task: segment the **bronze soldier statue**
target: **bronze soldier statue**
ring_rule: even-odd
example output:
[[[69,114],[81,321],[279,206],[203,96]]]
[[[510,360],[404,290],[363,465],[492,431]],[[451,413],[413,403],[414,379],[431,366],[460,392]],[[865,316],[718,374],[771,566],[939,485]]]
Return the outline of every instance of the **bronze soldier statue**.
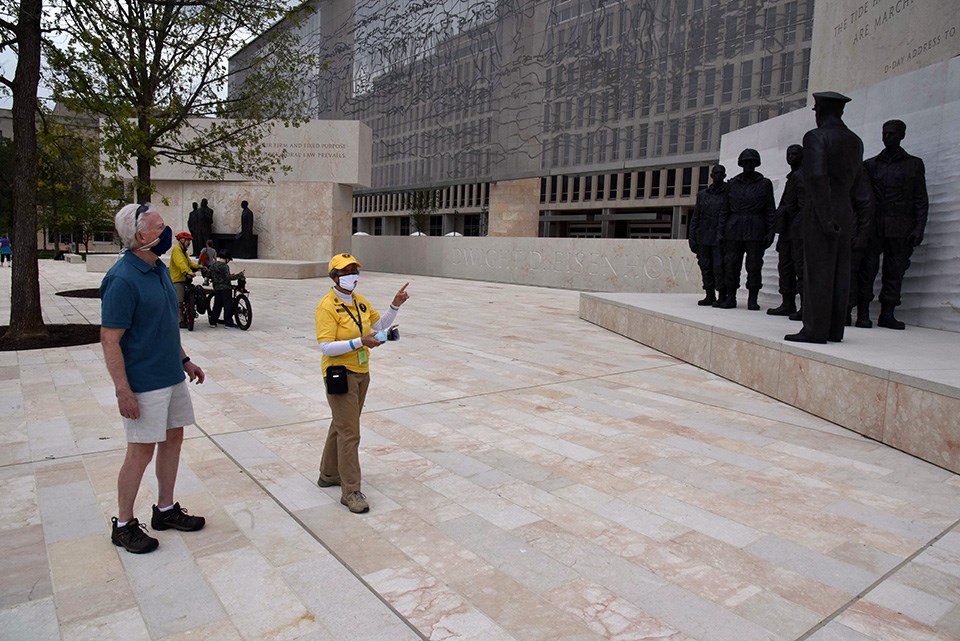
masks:
[[[803,138],[804,155],[802,167],[805,191],[802,231],[805,270],[803,316],[803,327],[798,333],[785,336],[785,340],[810,343],[840,342],[843,336],[850,280],[850,255],[852,242],[866,232],[864,223],[872,214],[872,203],[863,168],[863,145],[861,139],[846,127],[842,120],[844,105],[851,99],[836,92],[814,93],[817,128],[808,131]]]
[[[199,234],[198,224],[199,222],[199,210],[197,202],[192,202],[192,210],[189,214],[187,224],[188,230],[191,235],[196,238]],[[198,243],[194,243],[193,252],[194,257],[197,257],[203,246]]]
[[[885,148],[875,157],[865,161],[864,168],[872,184],[876,210],[876,239],[862,264],[862,275],[858,280],[858,327],[869,327],[869,303],[873,296],[873,284],[880,267],[880,258],[882,254],[881,292],[879,296],[881,310],[877,325],[902,331],[906,325],[894,317],[894,309],[901,304],[902,282],[914,249],[922,243],[928,215],[929,204],[925,180],[925,168],[922,160],[907,153],[901,146],[906,130],[906,124],[898,119],[885,122],[882,128],[882,140]]]
[[[256,258],[253,246],[253,237],[254,217],[253,213],[248,206],[248,201],[245,200],[240,203],[242,208],[241,215],[241,230],[235,239],[239,249],[235,253],[238,258]]]
[[[804,198],[802,173],[803,149],[801,145],[794,144],[787,147],[786,160],[791,169],[786,178],[786,183],[776,215],[775,230],[779,234],[776,248],[778,255],[779,290],[782,300],[781,306],[767,310],[768,315],[787,316],[792,320],[802,320],[802,312],[796,307],[796,295],[800,295],[802,307],[803,289],[803,251],[801,229],[801,214]]]
[[[774,217],[776,209],[772,183],[755,169],[761,164],[760,153],[753,149],[744,149],[738,159],[738,165],[744,170],[728,182],[728,209],[721,212],[720,225],[724,256],[724,270],[727,296],[717,307],[728,309],[737,307],[736,295],[740,282],[740,275],[746,254],[748,309],[756,311],[760,309],[757,299],[762,283],[763,252],[772,244],[774,233]]]
[[[194,234],[194,246],[202,248],[206,246],[206,241],[212,239],[213,215],[213,210],[207,205],[207,199],[201,199],[198,220],[197,234]]]
[[[720,290],[719,301],[725,300],[726,292],[723,273],[723,254],[719,240],[719,222],[721,210],[727,206],[727,186],[725,182],[726,172],[723,165],[715,165],[711,172],[712,183],[698,193],[695,207],[689,224],[688,235],[690,249],[696,254],[702,276],[703,286],[707,296],[697,303],[702,306],[715,305],[719,302],[714,290]]]

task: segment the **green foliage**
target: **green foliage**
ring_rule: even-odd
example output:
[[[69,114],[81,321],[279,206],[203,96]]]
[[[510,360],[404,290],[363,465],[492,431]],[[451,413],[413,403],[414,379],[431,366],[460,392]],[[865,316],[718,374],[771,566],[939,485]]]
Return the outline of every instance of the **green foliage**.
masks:
[[[416,228],[416,230],[424,234],[429,235],[429,230],[430,218],[437,211],[438,197],[437,192],[430,190],[419,190],[408,194],[406,203],[410,210],[410,217]]]
[[[122,186],[115,182],[104,179],[99,169],[99,148],[94,123],[84,123],[69,119],[45,117],[37,135],[40,149],[38,184],[38,220],[40,228],[68,233],[87,244],[95,230],[113,228],[112,213],[123,196]]]
[[[49,42],[46,51],[55,99],[73,111],[100,117],[104,168],[115,174],[129,174],[131,158],[135,159],[135,185],[139,196],[150,195],[150,172],[163,158],[194,166],[201,178],[218,179],[230,172],[261,179],[283,162],[283,152],[264,147],[260,141],[275,125],[296,126],[302,121],[298,80],[307,66],[315,64],[314,56],[303,50],[294,28],[310,14],[307,7],[288,9],[284,0],[135,0],[119,3],[109,0],[60,0],[53,22],[63,32],[63,41]],[[262,57],[227,65],[227,58],[253,33],[266,44]],[[285,16],[289,19],[285,28],[269,28]],[[223,98],[230,81],[230,96]]]

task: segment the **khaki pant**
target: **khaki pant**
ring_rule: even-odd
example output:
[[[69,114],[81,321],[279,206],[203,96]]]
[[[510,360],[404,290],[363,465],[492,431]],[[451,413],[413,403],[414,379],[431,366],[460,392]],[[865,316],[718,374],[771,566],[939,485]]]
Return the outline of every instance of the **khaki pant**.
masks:
[[[332,418],[322,456],[319,472],[328,479],[340,478],[342,496],[361,489],[361,472],[359,460],[360,426],[360,417],[369,383],[369,373],[356,373],[348,370],[347,380],[348,384],[347,394],[326,395],[332,414]]]

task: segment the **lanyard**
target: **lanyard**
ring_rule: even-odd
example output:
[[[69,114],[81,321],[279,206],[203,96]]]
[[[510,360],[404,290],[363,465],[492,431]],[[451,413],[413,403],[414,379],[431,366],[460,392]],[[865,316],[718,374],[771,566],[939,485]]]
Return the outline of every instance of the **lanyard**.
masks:
[[[353,321],[358,327],[360,331],[360,336],[363,337],[362,316],[360,313],[359,307],[359,303],[357,304],[358,318],[353,316],[353,315],[345,303],[341,303],[341,307],[346,311]]]

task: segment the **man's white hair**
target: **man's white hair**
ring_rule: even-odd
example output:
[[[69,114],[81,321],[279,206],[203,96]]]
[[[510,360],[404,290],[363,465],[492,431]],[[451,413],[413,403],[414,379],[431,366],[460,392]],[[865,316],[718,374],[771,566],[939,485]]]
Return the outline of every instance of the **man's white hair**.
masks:
[[[136,232],[144,230],[146,214],[153,212],[158,213],[151,203],[145,203],[147,209],[138,218],[135,213],[142,206],[134,203],[122,207],[115,216],[115,228],[120,238],[122,246],[127,249],[135,249],[137,245],[136,236]]]

